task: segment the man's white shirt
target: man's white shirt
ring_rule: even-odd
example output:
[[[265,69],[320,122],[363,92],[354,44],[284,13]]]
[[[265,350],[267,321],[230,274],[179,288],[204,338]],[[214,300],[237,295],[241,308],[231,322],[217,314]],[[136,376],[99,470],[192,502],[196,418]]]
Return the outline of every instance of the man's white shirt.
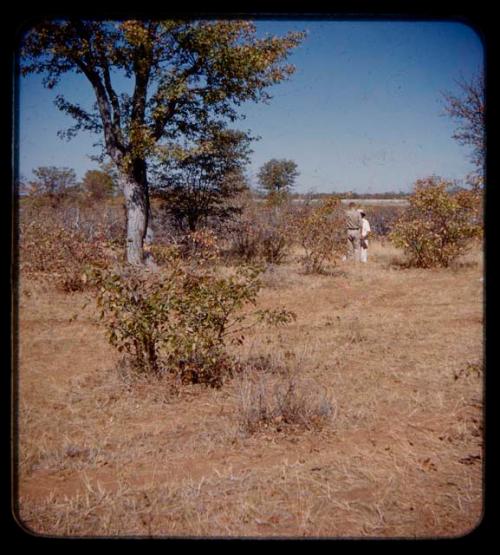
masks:
[[[366,218],[363,218],[362,220],[361,237],[364,238],[366,237],[369,232],[371,232],[370,224]]]

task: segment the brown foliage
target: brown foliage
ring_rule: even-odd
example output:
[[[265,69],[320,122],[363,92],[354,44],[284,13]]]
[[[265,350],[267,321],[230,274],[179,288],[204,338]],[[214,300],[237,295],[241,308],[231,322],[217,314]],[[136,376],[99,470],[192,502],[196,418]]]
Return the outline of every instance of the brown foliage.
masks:
[[[294,219],[294,228],[296,240],[304,248],[304,254],[301,259],[304,269],[308,273],[323,273],[326,263],[335,264],[346,251],[346,242],[344,214],[339,198],[328,198],[318,206],[305,205]]]
[[[56,223],[37,221],[23,222],[20,227],[19,253],[20,257],[20,271],[27,276],[49,279],[55,282],[63,291],[70,292],[83,290],[88,284],[85,272],[89,267],[104,267],[108,264],[110,255],[110,247],[101,235],[91,241],[87,241],[83,233],[73,229],[67,229]]]
[[[292,208],[286,204],[281,206],[258,205],[254,203],[247,203],[241,216],[229,226],[229,240],[230,244],[227,255],[247,262],[259,260],[274,264],[279,264],[285,261],[293,241],[292,226]]]

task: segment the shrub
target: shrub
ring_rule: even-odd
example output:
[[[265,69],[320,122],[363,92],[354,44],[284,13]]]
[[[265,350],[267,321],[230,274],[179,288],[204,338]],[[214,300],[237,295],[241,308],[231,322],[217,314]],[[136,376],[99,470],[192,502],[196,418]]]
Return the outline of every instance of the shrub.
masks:
[[[86,241],[82,232],[65,228],[58,224],[36,221],[28,223],[22,223],[20,227],[20,271],[24,274],[39,278],[51,278],[64,291],[71,292],[83,290],[88,284],[86,270],[91,267],[103,267],[107,265],[110,253],[109,246],[100,236],[93,241]]]
[[[408,258],[408,266],[427,268],[440,266],[445,267],[467,250],[471,239],[480,236],[482,231],[480,212],[480,196],[477,191],[461,190],[454,192],[449,191],[451,184],[434,177],[416,182],[414,193],[410,198],[410,206],[396,223],[389,237],[397,247],[403,248]]]
[[[179,253],[183,259],[196,267],[215,261],[219,258],[220,253],[220,249],[216,235],[211,229],[200,229],[184,234],[181,238],[178,244]]]
[[[347,251],[347,241],[345,232],[344,213],[339,198],[328,198],[319,206],[315,207],[308,205],[302,208],[295,220],[295,232],[297,240],[304,250],[301,260],[306,273],[323,273],[327,262],[335,264]]]
[[[388,236],[395,223],[401,215],[405,207],[386,205],[372,205],[366,210],[371,229],[371,236],[383,239]]]
[[[179,234],[170,237],[170,243],[156,241],[150,244],[144,245],[145,252],[151,254],[156,264],[162,267],[170,265],[173,259],[180,258],[189,270],[196,272],[212,265],[220,259],[220,249],[216,235],[212,230],[206,229],[201,229],[196,231]]]
[[[125,247],[126,225],[125,211],[122,199],[107,199],[102,202],[97,202],[91,197],[80,192],[68,195],[56,206],[52,206],[46,197],[25,196],[20,200],[19,209],[20,221],[24,227],[33,223],[41,226],[56,225],[64,229],[78,232],[86,242],[92,242],[96,240],[105,240]]]
[[[260,206],[248,205],[242,215],[234,221],[229,229],[230,241],[229,255],[245,262],[260,261],[275,264],[282,263],[286,258],[292,243],[291,222],[291,215],[290,210],[286,205],[273,207],[265,205]]]
[[[138,268],[96,270],[92,274],[92,280],[98,287],[97,303],[101,310],[100,315],[106,326],[110,343],[120,351],[128,354],[137,370],[159,374],[167,372],[183,383],[203,383],[214,386],[221,386],[225,377],[232,375],[232,361],[227,351],[229,343],[243,343],[245,330],[260,322],[279,325],[289,322],[295,315],[283,309],[259,311],[255,310],[242,313],[240,309],[255,304],[260,287],[260,268],[239,266],[233,275],[226,277],[219,275],[215,267],[209,266],[193,273],[193,266],[185,263],[173,249],[169,254],[164,268],[155,272]]]

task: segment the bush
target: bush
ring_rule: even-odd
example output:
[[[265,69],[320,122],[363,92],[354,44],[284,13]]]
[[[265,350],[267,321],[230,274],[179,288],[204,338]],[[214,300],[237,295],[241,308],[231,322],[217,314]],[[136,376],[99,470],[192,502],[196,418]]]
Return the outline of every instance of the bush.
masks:
[[[88,286],[86,270],[91,267],[105,267],[108,263],[110,253],[109,246],[100,236],[93,241],[87,241],[83,233],[65,228],[60,225],[48,222],[34,221],[29,223],[22,223],[20,227],[20,272],[38,278],[49,278],[55,281],[56,285],[66,292],[71,292],[83,290]]]
[[[295,232],[297,240],[304,250],[304,255],[300,258],[306,273],[323,273],[327,262],[335,264],[347,251],[347,240],[345,230],[344,211],[338,198],[328,198],[320,206],[314,207],[307,205],[301,210],[295,220]]]
[[[229,229],[230,241],[229,256],[246,262],[259,261],[275,264],[282,263],[288,254],[292,242],[290,209],[286,205],[273,207],[265,205],[259,206],[255,205],[248,205],[241,216],[233,222]]]
[[[69,193],[68,191],[55,206],[47,196],[38,196],[30,195],[20,199],[20,221],[25,224],[37,222],[42,225],[53,224],[68,230],[72,230],[82,234],[86,241],[91,241],[104,238],[109,241],[125,246],[126,226],[126,217],[123,200],[116,198],[111,198],[98,202],[90,196],[85,194],[80,189]]]
[[[215,261],[219,258],[220,250],[217,237],[213,231],[209,229],[200,229],[196,231],[188,232],[181,237],[177,245],[179,252],[183,259],[196,267]]]
[[[167,256],[165,267],[155,272],[136,268],[96,270],[92,274],[92,280],[98,287],[97,303],[101,310],[100,315],[106,326],[110,343],[120,351],[128,354],[137,370],[158,374],[169,373],[182,383],[202,383],[214,386],[221,386],[225,377],[232,375],[232,361],[226,347],[231,343],[241,344],[244,340],[244,331],[256,323],[283,324],[289,322],[295,315],[285,310],[247,311],[243,314],[240,309],[249,305],[255,305],[260,286],[259,276],[261,268],[239,266],[233,275],[226,277],[219,275],[214,266],[206,266],[193,272],[193,266],[185,263],[174,249]]]
[[[460,255],[466,251],[472,239],[481,235],[482,231],[480,208],[481,200],[479,192],[468,190],[449,191],[451,184],[434,177],[416,181],[414,193],[409,199],[410,205],[393,227],[390,238],[397,247],[403,248],[408,258],[408,265],[421,268],[446,267]]]
[[[404,207],[388,205],[372,205],[366,211],[371,229],[371,237],[375,237],[383,239],[389,235],[395,223],[401,215],[404,210]]]

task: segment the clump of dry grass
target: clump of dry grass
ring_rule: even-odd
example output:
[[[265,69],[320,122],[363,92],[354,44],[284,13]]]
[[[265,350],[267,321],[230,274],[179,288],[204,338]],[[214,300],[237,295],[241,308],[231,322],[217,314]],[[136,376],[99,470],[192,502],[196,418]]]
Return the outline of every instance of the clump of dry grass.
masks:
[[[237,386],[237,410],[240,426],[243,431],[251,434],[263,429],[272,429],[279,432],[294,429],[318,430],[334,420],[336,415],[336,402],[326,390],[311,380],[299,377],[297,371],[280,368],[278,372],[261,371],[253,372],[246,370],[239,379]]]
[[[484,366],[482,361],[467,361],[465,365],[458,370],[454,372],[454,379],[457,380],[461,378],[469,379],[472,378],[482,378],[484,370]]]

